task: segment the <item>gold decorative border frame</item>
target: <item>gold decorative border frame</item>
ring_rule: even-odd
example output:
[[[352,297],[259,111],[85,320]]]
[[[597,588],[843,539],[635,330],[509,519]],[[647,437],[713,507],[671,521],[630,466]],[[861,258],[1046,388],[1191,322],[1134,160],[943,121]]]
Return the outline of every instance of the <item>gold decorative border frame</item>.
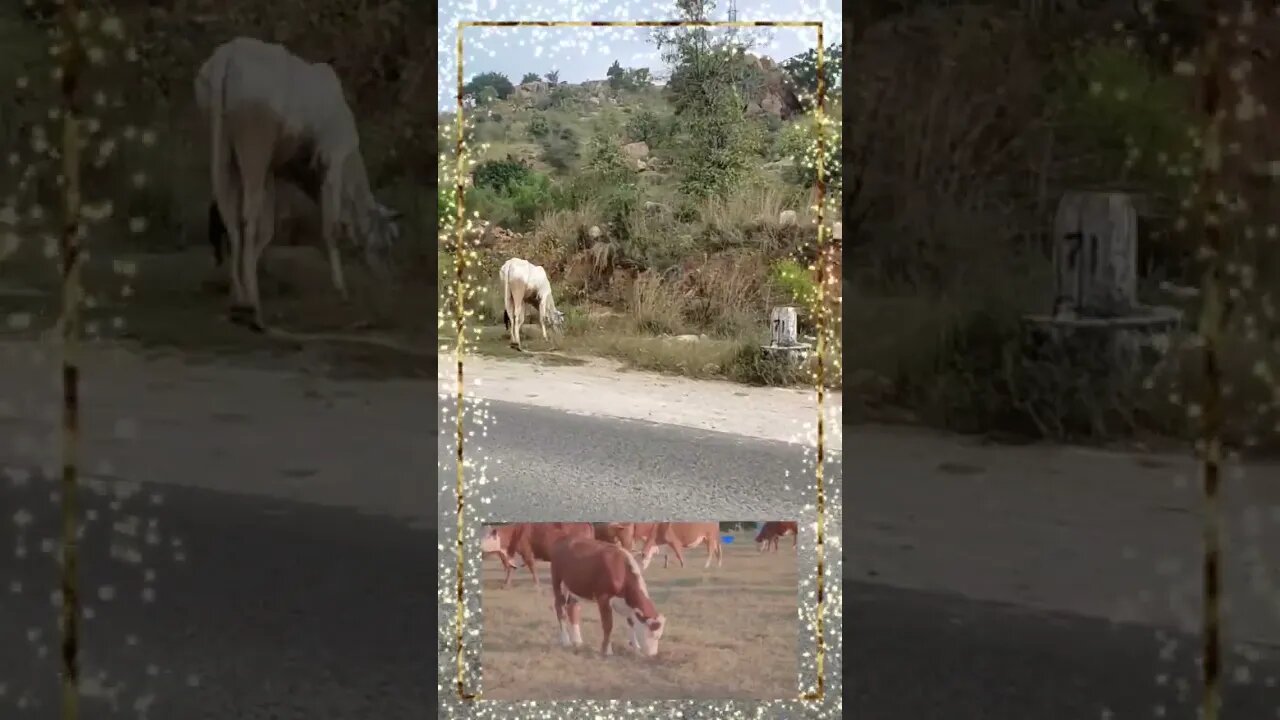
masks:
[[[466,462],[464,450],[467,432],[464,363],[466,345],[466,300],[473,294],[467,279],[467,227],[464,203],[466,178],[464,80],[464,30],[468,28],[519,27],[568,28],[653,28],[676,27],[737,28],[812,28],[816,31],[817,113],[816,210],[817,237],[814,267],[817,287],[815,392],[817,409],[815,476],[816,499],[814,601],[815,687],[790,700],[726,701],[709,710],[711,717],[797,717],[797,710],[809,717],[839,717],[842,712],[841,698],[835,694],[827,705],[827,644],[825,622],[828,602],[840,608],[842,601],[839,581],[827,588],[827,494],[824,471],[827,449],[826,406],[827,351],[829,326],[828,283],[839,289],[839,279],[830,275],[824,211],[826,195],[826,126],[823,21],[572,21],[498,20],[458,22],[457,45],[454,265],[452,298],[441,298],[451,304],[454,339],[455,411],[453,434],[456,487],[455,579],[452,588],[439,587],[439,598],[452,600],[454,616],[451,641],[453,677],[446,690],[446,668],[442,662],[438,687],[443,712],[453,704],[444,702],[446,691],[473,715],[487,703],[468,686],[467,634],[478,636],[479,632],[467,629],[466,556]],[[702,717],[687,707],[695,699],[671,699],[644,703],[640,701],[567,699],[553,702],[500,703],[505,707],[521,706],[529,717],[565,717],[570,706],[589,710],[587,715],[596,718],[635,714],[637,704],[649,704],[654,712],[674,712],[684,717]],[[512,717],[512,711],[493,708],[495,716]],[[446,641],[442,630],[440,651],[444,657]]]

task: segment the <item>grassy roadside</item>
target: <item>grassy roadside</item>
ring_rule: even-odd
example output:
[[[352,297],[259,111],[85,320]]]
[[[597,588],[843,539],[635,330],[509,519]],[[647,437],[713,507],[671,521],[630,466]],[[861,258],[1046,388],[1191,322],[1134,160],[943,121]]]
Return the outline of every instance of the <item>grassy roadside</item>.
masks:
[[[751,385],[806,385],[812,382],[812,361],[799,368],[789,368],[765,357],[759,348],[769,340],[763,326],[757,332],[738,324],[729,331],[715,334],[693,332],[678,320],[688,311],[687,300],[654,282],[648,292],[632,292],[619,310],[590,302],[586,297],[571,295],[575,300],[558,303],[567,318],[562,339],[545,343],[535,317],[527,318],[522,337],[526,352],[522,354],[510,347],[508,334],[501,324],[502,298],[496,282],[483,282],[497,273],[483,267],[474,276],[482,282],[472,321],[480,324],[479,339],[473,350],[483,355],[507,359],[538,357],[540,362],[580,365],[584,358],[601,357],[620,361],[624,367],[701,379],[725,380]],[[443,251],[439,254],[440,284],[450,281],[453,271],[453,258]],[[828,349],[828,367],[833,367],[840,348]],[[838,373],[828,379],[828,387],[839,388],[842,382]],[[655,322],[655,318],[666,318],[667,322]]]

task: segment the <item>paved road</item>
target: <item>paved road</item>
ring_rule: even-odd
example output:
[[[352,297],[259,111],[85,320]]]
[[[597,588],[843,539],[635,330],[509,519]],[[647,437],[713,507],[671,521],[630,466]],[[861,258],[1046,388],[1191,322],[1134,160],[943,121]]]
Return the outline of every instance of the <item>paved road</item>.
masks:
[[[491,400],[485,404],[490,421],[485,435],[464,446],[468,457],[483,455],[489,464],[487,474],[496,480],[487,512],[498,520],[545,520],[696,519],[751,520],[801,516],[802,498],[795,488],[798,478],[806,477],[805,449],[798,445],[647,422],[569,414],[555,410]],[[439,456],[446,459],[440,473],[448,480],[455,472],[453,436],[442,432],[438,442]],[[446,490],[439,498],[443,512],[451,512],[452,499]],[[840,478],[841,466],[839,462],[827,464],[828,477]]]
[[[95,688],[84,709],[86,718],[268,719],[273,718],[413,720],[431,716],[435,663],[432,653],[435,549],[432,534],[400,520],[282,500],[167,486],[142,486],[139,494],[125,499],[85,492],[85,506],[90,515],[83,540],[83,596],[94,617],[84,621],[83,673]],[[54,558],[42,550],[42,541],[58,533],[56,509],[49,499],[55,484],[35,478],[21,485],[0,478],[0,699],[0,717],[56,717],[58,631],[50,595],[57,582]],[[13,519],[23,508],[32,514],[31,524],[20,533]],[[148,587],[155,592],[152,603],[142,597]],[[136,534],[130,534],[128,518],[136,518]],[[17,557],[15,547],[26,547],[27,557]],[[108,585],[115,594],[98,595]]]
[[[853,718],[932,720],[1116,720],[1162,718],[1178,720],[1195,718],[1199,695],[1199,673],[1195,659],[1199,639],[1170,630],[1121,624],[965,599],[956,595],[926,593],[847,581],[845,585],[845,669],[846,711]],[[1223,719],[1264,720],[1280,717],[1280,647],[1245,646],[1232,653],[1228,665]]]
[[[1116,454],[1064,447],[989,447],[967,439],[896,429],[861,428],[846,433],[845,455],[859,460],[845,481],[847,577],[866,582],[1076,614],[1093,618],[1196,631],[1200,623],[1201,505],[1195,463],[1187,457]],[[1280,646],[1280,465],[1232,466],[1224,485],[1224,587],[1227,621],[1243,637]]]

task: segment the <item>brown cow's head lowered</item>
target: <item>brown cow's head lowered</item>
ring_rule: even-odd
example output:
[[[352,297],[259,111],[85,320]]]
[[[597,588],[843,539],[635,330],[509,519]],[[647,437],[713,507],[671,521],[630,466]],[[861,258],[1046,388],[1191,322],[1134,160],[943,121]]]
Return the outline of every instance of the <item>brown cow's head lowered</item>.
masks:
[[[660,613],[654,617],[645,618],[638,609],[628,608],[630,612],[625,616],[630,630],[629,646],[642,656],[652,657],[657,654],[660,640],[665,628],[665,617]]]

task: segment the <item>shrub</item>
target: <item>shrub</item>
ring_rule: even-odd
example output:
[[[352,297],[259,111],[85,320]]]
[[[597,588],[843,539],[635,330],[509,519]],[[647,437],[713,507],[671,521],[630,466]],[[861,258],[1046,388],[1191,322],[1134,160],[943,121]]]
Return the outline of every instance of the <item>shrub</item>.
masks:
[[[477,165],[474,174],[474,180],[476,188],[490,188],[496,191],[502,192],[523,181],[533,174],[533,170],[525,163],[509,156],[505,159],[485,161]]]
[[[528,131],[530,135],[535,138],[544,138],[550,131],[550,124],[545,115],[539,114],[535,114],[530,120],[528,124]]]
[[[578,138],[573,128],[565,126],[552,127],[546,135],[540,138],[539,143],[542,148],[542,159],[557,170],[563,171],[571,169],[577,164],[580,155]]]
[[[634,141],[641,141],[651,145],[658,144],[665,128],[659,116],[652,110],[645,108],[638,111],[631,116],[627,124],[627,134]]]
[[[814,308],[817,301],[817,284],[812,272],[794,260],[786,259],[776,262],[772,269],[771,280],[794,304],[804,308]]]

